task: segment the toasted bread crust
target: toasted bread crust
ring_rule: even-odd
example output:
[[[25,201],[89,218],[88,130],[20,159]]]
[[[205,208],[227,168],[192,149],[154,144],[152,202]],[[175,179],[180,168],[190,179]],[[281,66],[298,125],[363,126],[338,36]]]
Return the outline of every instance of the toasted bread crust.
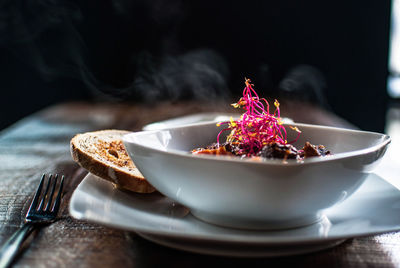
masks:
[[[110,163],[104,155],[98,155],[94,156],[93,153],[81,147],[81,142],[85,143],[86,142],[85,138],[97,137],[100,141],[104,135],[113,137],[112,140],[116,141],[120,141],[120,138],[125,134],[129,133],[128,131],[116,130],[103,130],[101,131],[89,132],[81,134],[77,134],[70,142],[70,149],[72,157],[79,165],[87,170],[91,173],[111,182],[118,187],[128,190],[140,193],[150,193],[155,191],[155,188],[151,185],[148,182],[136,168],[133,163],[129,163],[132,168],[128,170]]]

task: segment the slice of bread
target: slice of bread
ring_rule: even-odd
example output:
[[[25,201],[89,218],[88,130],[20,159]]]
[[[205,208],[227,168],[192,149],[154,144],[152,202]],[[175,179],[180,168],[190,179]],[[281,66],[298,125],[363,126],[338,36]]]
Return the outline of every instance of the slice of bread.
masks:
[[[73,158],[81,167],[98,176],[113,183],[118,187],[128,190],[140,193],[150,193],[155,191],[154,187],[150,185],[136,167],[130,158],[122,142],[122,136],[130,132],[123,130],[114,130],[103,130],[78,134],[71,139],[70,146],[71,154]]]

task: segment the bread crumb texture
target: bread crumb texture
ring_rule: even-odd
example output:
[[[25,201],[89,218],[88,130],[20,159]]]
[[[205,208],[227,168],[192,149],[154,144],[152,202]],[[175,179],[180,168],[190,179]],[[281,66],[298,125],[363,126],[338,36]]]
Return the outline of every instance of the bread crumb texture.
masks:
[[[136,168],[129,156],[123,144],[122,140],[116,139],[115,135],[110,135],[109,140],[105,137],[88,137],[85,139],[81,140],[80,144],[84,150],[90,153],[94,157],[102,161],[106,161],[112,164],[121,168],[125,168],[132,171]],[[91,145],[91,148],[87,148],[88,145]],[[86,139],[91,139],[90,142]]]

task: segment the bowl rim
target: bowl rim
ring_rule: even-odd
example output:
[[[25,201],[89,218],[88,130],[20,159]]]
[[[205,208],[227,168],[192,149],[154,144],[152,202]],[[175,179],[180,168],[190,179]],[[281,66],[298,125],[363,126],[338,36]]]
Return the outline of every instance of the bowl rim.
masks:
[[[361,134],[368,134],[377,135],[383,138],[382,142],[372,146],[357,150],[330,155],[323,157],[314,157],[305,159],[301,161],[290,159],[285,160],[279,159],[270,159],[258,161],[250,158],[241,158],[236,156],[214,155],[195,155],[185,151],[173,149],[168,149],[168,151],[163,150],[133,141],[131,137],[155,134],[155,133],[177,129],[181,129],[205,125],[216,124],[216,121],[208,121],[204,122],[199,122],[176,126],[172,126],[167,128],[154,130],[148,130],[133,132],[126,134],[122,137],[123,143],[132,144],[141,148],[162,154],[167,155],[192,159],[200,159],[233,163],[244,163],[252,165],[281,166],[299,166],[317,163],[322,163],[336,161],[364,155],[375,152],[387,146],[391,143],[391,137],[386,134],[376,132],[343,128],[322,125],[302,123],[289,123],[283,125],[288,125],[300,127],[311,127],[325,129],[330,129],[338,131],[349,132]]]

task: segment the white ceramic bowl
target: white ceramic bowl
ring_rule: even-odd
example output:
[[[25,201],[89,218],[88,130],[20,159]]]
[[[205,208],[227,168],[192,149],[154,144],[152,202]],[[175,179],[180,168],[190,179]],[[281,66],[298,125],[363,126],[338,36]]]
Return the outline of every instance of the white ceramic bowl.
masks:
[[[145,131],[128,134],[122,139],[131,158],[148,181],[161,193],[189,208],[192,214],[201,220],[223,226],[253,229],[278,229],[295,227],[314,223],[320,219],[324,210],[346,199],[360,186],[382,157],[390,141],[390,137],[384,134],[304,124],[291,124],[302,130],[301,138],[293,145],[301,149],[306,140],[314,144],[323,144],[335,155],[310,158],[301,163],[291,159],[284,162],[279,159],[258,162],[234,157],[190,154],[191,149],[206,146],[216,141],[216,137],[220,129],[213,123],[200,123],[154,131]]]

